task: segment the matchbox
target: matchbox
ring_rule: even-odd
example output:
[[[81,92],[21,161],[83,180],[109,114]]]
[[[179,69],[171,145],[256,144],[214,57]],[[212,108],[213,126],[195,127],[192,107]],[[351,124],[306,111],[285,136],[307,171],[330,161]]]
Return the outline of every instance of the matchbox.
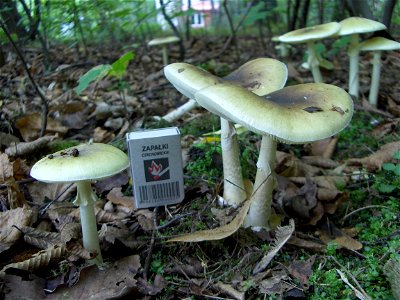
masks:
[[[133,181],[135,203],[137,208],[145,208],[180,203],[184,197],[183,174],[180,137],[180,133],[177,127],[167,128],[134,132],[127,133],[126,137],[128,146],[128,152],[131,165],[131,170]]]

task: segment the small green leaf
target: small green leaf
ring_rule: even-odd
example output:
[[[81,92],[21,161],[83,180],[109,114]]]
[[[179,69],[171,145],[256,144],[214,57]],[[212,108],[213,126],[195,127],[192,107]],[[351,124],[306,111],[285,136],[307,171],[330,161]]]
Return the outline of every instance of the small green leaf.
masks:
[[[398,176],[400,176],[400,165],[396,165],[394,170],[392,171]]]
[[[395,171],[393,170],[397,167],[392,163],[384,163],[382,167],[384,169],[382,170],[389,171]]]
[[[134,59],[134,54],[131,50],[123,55],[116,61],[111,65],[112,68],[110,72],[109,73],[110,76],[114,76],[118,78],[120,78],[125,74],[127,66],[132,59]]]
[[[398,152],[395,152],[393,157],[396,159],[400,160],[400,151],[396,151]]]
[[[78,94],[79,94],[88,87],[89,84],[94,81],[97,81],[105,77],[111,69],[111,65],[100,65],[94,67],[87,72],[78,80],[79,84],[78,85],[75,89],[77,93]]]
[[[379,184],[377,187],[380,192],[385,193],[389,193],[393,192],[396,188],[397,187],[393,185],[383,184]]]

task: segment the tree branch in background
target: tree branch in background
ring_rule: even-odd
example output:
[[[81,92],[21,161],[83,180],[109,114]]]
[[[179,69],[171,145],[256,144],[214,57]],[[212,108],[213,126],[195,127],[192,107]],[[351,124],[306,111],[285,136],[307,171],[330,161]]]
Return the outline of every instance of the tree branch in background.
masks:
[[[10,42],[16,52],[17,56],[19,57],[26,72],[28,77],[30,80],[34,88],[41,100],[42,108],[42,121],[41,126],[40,137],[44,136],[47,126],[48,103],[48,102],[36,83],[30,72],[24,57],[18,47],[13,40],[5,25],[2,21],[0,21],[0,25],[4,32],[7,38]]]
[[[76,0],[74,0],[73,3],[73,16],[74,30],[78,29],[81,39],[84,50],[84,53],[85,57],[88,57],[88,53],[87,46],[84,34],[83,35],[83,30],[80,22],[79,13],[78,7],[76,3]]]
[[[19,0],[29,21],[29,37],[33,40],[34,40],[36,36],[37,36],[42,46],[42,48],[44,56],[44,63],[46,70],[48,69],[49,65],[49,55],[46,43],[44,39],[40,33],[38,27],[39,29],[40,20],[40,1],[35,1],[35,2],[38,6],[35,11],[39,14],[37,18],[36,22],[31,15],[31,11],[27,5],[24,0]]]
[[[180,49],[180,60],[183,61],[185,56],[185,48],[183,42],[183,40],[181,36],[174,23],[173,23],[171,19],[166,12],[165,5],[163,0],[160,0],[161,10],[163,16],[171,28],[175,35],[176,36],[180,39],[179,43]]]

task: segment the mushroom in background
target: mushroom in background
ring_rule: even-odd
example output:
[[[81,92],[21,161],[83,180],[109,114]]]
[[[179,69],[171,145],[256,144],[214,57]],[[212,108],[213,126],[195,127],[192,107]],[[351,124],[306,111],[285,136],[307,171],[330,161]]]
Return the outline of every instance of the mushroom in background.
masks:
[[[360,49],[359,40],[359,34],[364,33],[368,33],[372,32],[386,29],[385,25],[379,22],[372,20],[364,18],[358,17],[350,17],[345,19],[340,22],[340,29],[338,33],[339,36],[350,35],[351,41],[347,52],[349,57],[349,94],[350,94],[358,99],[359,93],[359,53]]]
[[[314,41],[329,37],[335,34],[339,31],[340,27],[339,23],[335,22],[331,22],[325,24],[317,25],[296,30],[287,33],[279,37],[279,41],[286,43],[307,43],[308,51],[308,66],[310,67],[313,77],[314,81],[317,83],[322,83],[323,79],[319,69],[319,65],[318,56],[315,49]]]
[[[363,42],[360,45],[360,51],[373,51],[373,58],[372,63],[373,67],[369,95],[369,102],[372,106],[377,107],[378,96],[380,80],[381,62],[381,57],[382,51],[399,50],[400,48],[400,43],[392,40],[381,37],[376,37]]]
[[[240,86],[226,82],[203,89],[195,94],[195,98],[201,106],[218,115],[228,120],[242,125],[250,130],[262,135],[259,157],[257,163],[257,172],[253,192],[253,198],[246,222],[246,226],[257,227],[269,227],[269,221],[271,213],[272,199],[272,194],[275,184],[274,176],[269,176],[274,170],[277,142],[301,144],[323,139],[336,134],[346,127],[350,121],[353,113],[353,103],[351,97],[341,88],[331,85],[320,83],[301,84],[296,86],[290,86],[261,97]]]
[[[168,64],[168,50],[167,45],[173,43],[179,42],[180,40],[178,37],[174,36],[168,36],[170,37],[166,37],[158,38],[154,39],[148,42],[148,46],[162,46],[162,52],[163,64],[166,65]]]
[[[117,148],[110,145],[98,143],[90,143],[88,144],[83,144],[57,152],[39,160],[32,168],[30,174],[39,181],[51,183],[60,182],[68,182],[75,183],[77,187],[77,196],[73,203],[80,207],[80,215],[84,248],[91,253],[96,253],[96,257],[91,261],[98,265],[102,263],[102,258],[97,229],[97,225],[94,207],[94,202],[98,199],[91,187],[91,181],[107,178],[119,173],[129,167],[129,160],[126,154]]]

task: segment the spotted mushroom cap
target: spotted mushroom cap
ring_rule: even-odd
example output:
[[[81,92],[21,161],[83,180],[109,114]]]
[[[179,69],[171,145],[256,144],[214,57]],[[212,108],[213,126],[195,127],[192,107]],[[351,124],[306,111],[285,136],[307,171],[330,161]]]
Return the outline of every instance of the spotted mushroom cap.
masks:
[[[353,103],[351,97],[341,88],[331,85],[320,83],[303,84],[287,87],[271,93],[263,97],[258,96],[239,86],[229,83],[225,83],[206,88],[196,93],[195,98],[201,106],[222,117],[239,124],[259,134],[271,136],[282,142],[291,143],[306,143],[330,137],[345,128],[351,119],[353,112]]]
[[[176,89],[189,98],[194,99],[194,94],[199,91],[207,87],[223,83],[226,80],[243,87],[258,95],[264,95],[268,93],[281,88],[285,85],[288,73],[286,65],[277,60],[268,58],[259,58],[250,61],[241,66],[223,79],[197,67],[186,63],[174,63],[169,65],[164,68],[164,72],[167,79],[173,84]]]
[[[365,33],[377,31],[387,29],[387,27],[383,24],[379,22],[370,19],[359,17],[349,17],[339,22],[340,26],[341,26],[338,35],[342,36],[345,35]]]
[[[173,43],[175,43],[181,40],[178,37],[174,36],[168,36],[170,37],[165,37],[157,38],[153,39],[148,42],[148,46],[154,46],[166,44]]]
[[[325,38],[333,35],[337,33],[340,28],[340,24],[337,22],[331,22],[329,23],[321,24],[292,31],[285,34],[279,37],[279,41],[287,43],[302,43],[306,42]]]
[[[396,50],[400,49],[400,43],[396,41],[392,40],[382,37],[375,37],[361,43],[360,46],[360,50],[365,51],[383,51]]]
[[[32,167],[30,175],[40,181],[47,182],[75,182],[79,181],[103,179],[114,175],[126,169],[129,165],[129,160],[127,156],[124,152],[113,146],[100,143],[83,144],[60,151],[43,158]]]

